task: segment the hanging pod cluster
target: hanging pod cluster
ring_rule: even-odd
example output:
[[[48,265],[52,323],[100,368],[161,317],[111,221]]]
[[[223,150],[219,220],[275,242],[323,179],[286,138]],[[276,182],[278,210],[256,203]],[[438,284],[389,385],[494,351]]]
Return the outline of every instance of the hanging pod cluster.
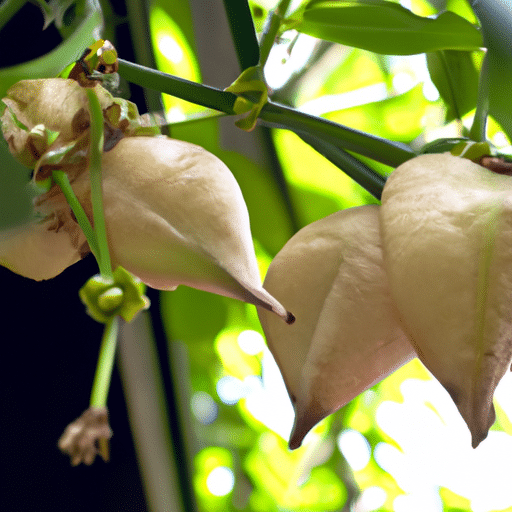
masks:
[[[262,287],[251,237],[248,213],[240,188],[228,168],[215,156],[195,145],[157,135],[148,118],[139,115],[134,103],[113,96],[97,84],[95,90],[103,111],[105,132],[105,149],[102,159],[103,200],[108,242],[113,267],[120,265],[152,287],[163,290],[173,289],[182,284],[246,301],[271,310],[290,323],[294,317]],[[54,169],[65,170],[76,196],[92,223],[92,210],[88,160],[89,153],[90,121],[87,94],[75,80],[56,79],[22,81],[10,88],[4,101],[5,109],[1,119],[4,136],[13,155],[34,170],[33,180],[40,184],[48,183],[47,190],[36,198],[34,207],[36,216],[31,223],[0,233],[0,263],[23,276],[38,280],[52,278],[87,254],[89,246],[59,187],[51,182],[51,174]]]
[[[485,438],[495,418],[492,400],[496,386],[511,364],[512,354],[512,177],[495,173],[468,160],[447,154],[431,154],[417,157],[401,165],[394,171],[384,187],[381,206],[371,205],[341,211],[305,227],[290,240],[272,262],[264,283],[265,288],[296,314],[297,320],[293,326],[281,325],[263,311],[258,311],[268,342],[281,370],[296,413],[296,419],[290,442],[292,448],[299,447],[306,433],[319,421],[412,358],[417,356],[448,391],[471,431],[473,448]]]

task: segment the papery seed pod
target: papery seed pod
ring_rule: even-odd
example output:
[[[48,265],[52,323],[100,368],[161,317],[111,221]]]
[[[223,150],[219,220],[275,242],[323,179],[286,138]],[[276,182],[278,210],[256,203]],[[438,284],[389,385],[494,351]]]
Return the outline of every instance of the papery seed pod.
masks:
[[[59,212],[48,216],[40,220],[36,219],[25,224],[5,231],[0,232],[0,264],[21,275],[38,281],[53,278],[84,257],[90,252],[85,236],[72,216],[69,208],[65,202]]]
[[[270,309],[289,322],[294,318],[268,293],[262,288],[251,236],[248,213],[241,191],[234,177],[222,161],[199,146],[165,137],[128,137],[123,139],[110,151],[104,153],[102,163],[104,206],[108,240],[113,266],[121,265],[151,287],[163,290],[173,289],[181,284],[242,300]],[[75,180],[73,187],[88,214],[92,212],[88,171]]]
[[[317,422],[346,404],[356,396],[414,357],[414,352],[401,327],[397,311],[390,296],[387,278],[383,266],[377,206],[365,206],[341,211],[307,226],[293,236],[273,260],[264,283],[265,288],[295,313],[297,319],[294,325],[288,326],[276,321],[267,312],[259,310],[260,320],[270,348],[282,373],[296,413],[296,419],[290,442],[290,448],[297,448],[305,435]]]
[[[470,429],[474,448],[484,439],[495,418],[492,400],[496,386],[510,365],[512,354],[512,177],[496,174],[468,160],[446,154],[431,154],[415,158],[399,166],[387,181],[382,195],[381,226],[386,267],[393,296],[421,360],[448,391]]]

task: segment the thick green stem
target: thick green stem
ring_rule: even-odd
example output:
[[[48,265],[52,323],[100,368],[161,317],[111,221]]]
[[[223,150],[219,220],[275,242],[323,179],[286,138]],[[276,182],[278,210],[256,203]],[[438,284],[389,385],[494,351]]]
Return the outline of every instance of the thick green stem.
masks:
[[[302,134],[301,138],[349,176],[377,199],[380,200],[385,182],[385,178],[383,177],[368,166],[347,152],[313,136]]]
[[[339,148],[355,152],[391,166],[395,167],[415,156],[414,151],[407,145],[385,139],[343,126],[325,119],[309,115],[294,109],[269,102],[263,108],[259,117],[265,126],[288,129],[300,135],[313,135]],[[218,110],[230,115],[234,114],[234,104],[237,98],[235,94],[179,78],[148,68],[124,61],[120,59],[120,74],[128,80],[139,85],[161,91],[200,105]]]
[[[232,38],[234,44],[241,70],[257,65],[259,61],[259,48],[250,8],[247,0],[224,0],[224,6],[230,27]]]
[[[263,68],[267,60],[270,52],[273,46],[281,25],[281,23],[288,9],[291,0],[281,0],[275,10],[271,12],[267,21],[260,43],[260,64]]]
[[[113,278],[113,273],[110,258],[107,238],[103,204],[102,177],[101,165],[104,141],[103,126],[103,113],[98,98],[94,89],[86,88],[89,104],[91,119],[90,164],[91,199],[93,211],[94,228],[97,240],[99,257],[98,263],[102,276]]]
[[[190,102],[220,111],[231,115],[235,114],[233,107],[237,97],[235,94],[227,92],[211,87],[180,78],[149,68],[120,59],[119,60],[119,74],[129,81],[138,85],[180,98]]]
[[[414,152],[409,146],[372,135],[332,122],[328,120],[310,115],[285,106],[269,102],[263,108],[259,116],[264,125],[272,127],[289,129],[299,135],[314,136],[338,148],[354,152],[391,166],[395,167],[416,156]]]
[[[81,204],[77,198],[72,188],[67,175],[64,171],[54,170],[52,174],[53,179],[61,189],[76,218],[79,225],[86,237],[90,248],[97,260],[99,257],[99,249],[95,232]]]
[[[114,316],[106,322],[100,349],[97,366],[92,388],[90,402],[90,407],[102,407],[106,406],[114,361],[119,324],[119,316]]]

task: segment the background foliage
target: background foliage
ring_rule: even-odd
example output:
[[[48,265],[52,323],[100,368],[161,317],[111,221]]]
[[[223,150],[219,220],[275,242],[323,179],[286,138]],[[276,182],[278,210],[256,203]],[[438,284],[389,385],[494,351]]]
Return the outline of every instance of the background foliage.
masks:
[[[76,291],[96,269],[90,257],[50,282],[33,283],[0,269],[7,299],[3,315],[7,367],[2,388],[5,416],[3,458],[10,466],[9,510],[133,510],[362,511],[512,510],[512,494],[509,486],[511,439],[510,377],[497,389],[497,421],[487,440],[473,452],[468,431],[445,393],[416,359],[317,426],[300,449],[290,453],[286,444],[294,416],[278,372],[264,344],[254,307],[185,287],[151,296],[154,339],[148,336],[147,317],[124,329],[109,404],[113,434],[111,463],[71,469],[54,446],[64,426],[81,412],[87,402],[100,336],[100,327],[85,316]],[[477,105],[483,54],[478,21],[467,0],[413,0],[407,4],[370,2],[359,11],[337,12],[342,2],[301,2],[289,27],[303,32],[282,32],[271,52],[265,70],[273,101],[419,150],[426,143],[444,137],[468,135]],[[188,80],[224,89],[238,77],[242,69],[258,63],[258,50],[251,41],[252,21],[259,34],[275,1],[210,1],[93,2],[80,0],[57,5],[57,19],[42,33],[43,17],[39,8],[27,3],[8,23],[4,1],[0,13],[2,51],[1,94],[18,79],[54,76],[96,38],[103,14],[106,23],[101,34],[115,44],[121,57]],[[337,210],[379,201],[291,131],[258,127],[249,134],[236,128],[232,117],[203,117],[213,111],[193,103],[121,82],[121,94],[137,102],[141,111],[164,109],[171,122],[170,136],[199,144],[221,158],[229,166],[241,187],[250,213],[252,230],[262,276],[273,257],[296,230]],[[21,223],[30,216],[29,173],[16,164],[1,144],[0,227]],[[507,94],[491,94],[490,109],[497,121],[490,121],[486,135],[497,146],[507,146],[510,127]],[[416,29],[400,40],[367,28],[361,40],[361,20],[373,20],[382,27],[396,15]],[[456,23],[449,44],[439,37],[425,38],[423,17],[446,11],[449,34]],[[511,70],[509,48],[492,46],[488,77]],[[393,167],[363,157],[384,178]],[[409,50],[429,54],[393,56],[413,43]],[[504,78],[488,82],[492,92]],[[371,10],[391,10],[393,17]],[[495,36],[484,30],[486,43]],[[342,22],[353,28],[341,31]]]

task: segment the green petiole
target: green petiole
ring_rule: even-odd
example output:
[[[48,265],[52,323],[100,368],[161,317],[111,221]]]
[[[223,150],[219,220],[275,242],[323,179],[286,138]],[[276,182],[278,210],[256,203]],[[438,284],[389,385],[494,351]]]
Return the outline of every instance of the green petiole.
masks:
[[[98,246],[98,264],[102,275],[109,278],[113,278],[113,273],[110,258],[106,232],[106,227],[103,206],[102,177],[101,166],[104,139],[103,128],[103,113],[96,94],[94,88],[85,88],[88,97],[91,120],[90,165],[91,198],[93,211],[94,228],[96,235]]]
[[[99,255],[99,247],[97,241],[96,234],[82,206],[78,200],[72,188],[67,175],[64,171],[54,170],[52,173],[53,180],[59,185],[79,224],[86,237],[91,250],[97,259]]]
[[[106,405],[113,367],[119,326],[119,320],[118,316],[114,316],[106,322],[100,349],[97,366],[92,388],[90,402],[90,407],[103,407]]]

